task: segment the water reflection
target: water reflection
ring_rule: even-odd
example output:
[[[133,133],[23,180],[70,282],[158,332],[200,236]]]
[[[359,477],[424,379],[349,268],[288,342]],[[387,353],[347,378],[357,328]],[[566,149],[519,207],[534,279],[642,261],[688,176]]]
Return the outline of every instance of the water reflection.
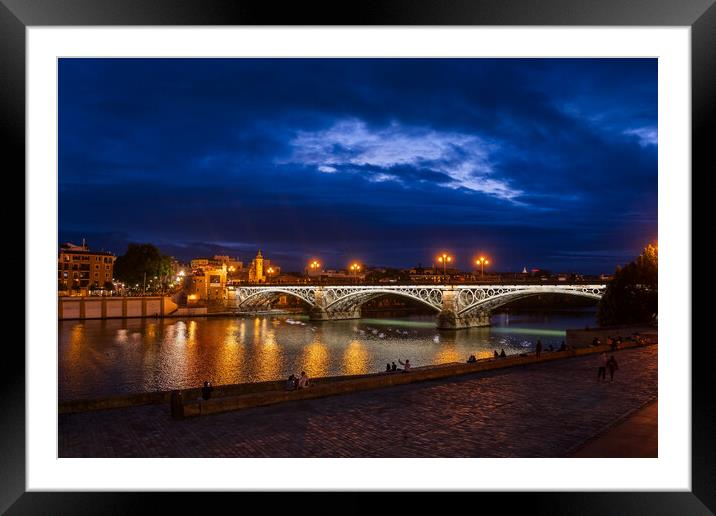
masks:
[[[347,375],[364,374],[370,372],[369,365],[369,354],[365,346],[358,339],[353,339],[345,350],[343,356],[342,365],[343,363],[342,373]]]
[[[170,319],[145,321],[138,319],[73,322],[59,322],[59,357],[60,399],[74,399],[116,394],[198,386],[206,379],[217,384],[280,379],[304,369],[311,377],[345,374],[361,374],[385,370],[386,363],[408,358],[416,366],[439,363],[464,362],[471,353],[483,359],[504,348],[508,355],[530,350],[539,338],[547,349],[550,344],[557,348],[564,339],[564,329],[594,325],[594,310],[572,313],[513,314],[493,317],[493,327],[454,331],[437,331],[432,316],[398,319],[368,319],[314,323],[305,316],[282,317]]]
[[[313,339],[304,349],[302,360],[302,370],[305,370],[309,377],[325,376],[329,375],[328,370],[329,354],[327,346],[321,342],[321,332],[317,332]]]

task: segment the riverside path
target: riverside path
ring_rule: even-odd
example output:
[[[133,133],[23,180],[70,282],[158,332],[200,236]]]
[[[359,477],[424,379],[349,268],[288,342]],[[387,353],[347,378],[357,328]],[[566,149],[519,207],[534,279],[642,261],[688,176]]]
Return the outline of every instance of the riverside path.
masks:
[[[570,456],[587,441],[657,398],[657,345],[615,352],[619,367],[613,382],[598,382],[596,376],[596,354],[357,393],[255,408],[179,421],[172,420],[166,405],[146,406],[63,415],[59,416],[59,457],[561,457]]]

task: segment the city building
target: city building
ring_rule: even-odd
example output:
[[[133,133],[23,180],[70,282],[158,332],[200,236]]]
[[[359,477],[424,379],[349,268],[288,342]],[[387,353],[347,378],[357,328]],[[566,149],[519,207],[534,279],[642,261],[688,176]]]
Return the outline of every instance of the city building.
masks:
[[[60,246],[58,257],[58,292],[62,295],[75,295],[86,296],[95,291],[112,291],[113,269],[116,256],[109,252],[101,251],[91,251],[84,241],[81,246],[70,243],[65,243]]]
[[[190,293],[188,297],[189,304],[210,303],[221,301],[226,299],[227,274],[227,266],[223,264],[219,266],[207,264],[192,271]]]

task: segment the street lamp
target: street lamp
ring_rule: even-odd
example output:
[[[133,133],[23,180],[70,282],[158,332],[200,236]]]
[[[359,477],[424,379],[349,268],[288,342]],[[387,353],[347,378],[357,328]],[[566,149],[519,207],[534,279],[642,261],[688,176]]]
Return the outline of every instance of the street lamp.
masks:
[[[320,266],[320,262],[319,262],[316,260],[312,260],[309,265],[309,267],[314,273],[319,271]],[[319,275],[319,279],[320,281],[320,277]]]
[[[361,268],[360,264],[356,263],[352,263],[349,268],[352,273],[354,273],[355,278],[357,283],[357,274],[361,269]]]
[[[443,267],[443,276],[446,276],[446,264],[452,261],[452,257],[449,255],[445,253],[444,253],[438,257],[438,262],[442,263]]]
[[[489,265],[489,260],[488,260],[482,256],[476,260],[476,265],[479,265],[481,269],[481,279],[483,278],[484,274],[484,265]]]
[[[271,281],[271,275],[274,273],[274,269],[271,267],[269,267],[266,272],[269,278],[269,284]]]

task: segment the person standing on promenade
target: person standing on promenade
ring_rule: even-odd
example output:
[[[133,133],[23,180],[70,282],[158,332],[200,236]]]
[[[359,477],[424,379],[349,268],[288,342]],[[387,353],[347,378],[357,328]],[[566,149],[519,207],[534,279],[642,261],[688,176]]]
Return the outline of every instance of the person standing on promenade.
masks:
[[[616,360],[614,356],[612,354],[609,359],[606,363],[606,367],[609,371],[610,375],[610,381],[613,381],[614,373],[618,368],[618,365]]]
[[[599,359],[598,376],[598,380],[600,379],[605,380],[606,378],[606,372],[607,362],[608,362],[606,353],[602,352]]]
[[[541,354],[542,349],[542,345],[541,340],[538,339],[536,345],[536,358],[539,359]]]

